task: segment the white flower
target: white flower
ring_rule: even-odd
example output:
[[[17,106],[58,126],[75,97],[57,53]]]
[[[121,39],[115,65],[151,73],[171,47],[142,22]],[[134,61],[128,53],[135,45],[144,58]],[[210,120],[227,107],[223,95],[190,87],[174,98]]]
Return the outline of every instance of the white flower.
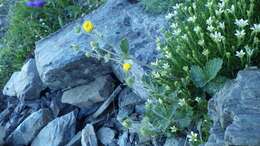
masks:
[[[175,126],[171,126],[170,129],[172,133],[178,132],[176,131],[178,130],[176,126],[174,125]]]
[[[160,98],[159,97],[158,102],[161,104],[163,104],[163,100]]]
[[[216,15],[219,16],[225,11],[222,9],[217,9],[219,10],[215,10]]]
[[[215,42],[222,42],[220,41],[224,40],[224,36],[222,36],[220,32],[213,32],[215,33],[211,33],[210,36]]]
[[[176,10],[181,9],[179,8],[183,5],[178,3],[174,6],[173,5],[173,9]]]
[[[173,35],[176,36],[180,35],[181,31],[181,29],[176,29],[173,31]]]
[[[236,36],[241,39],[242,38],[244,38],[245,34],[246,36],[245,30],[236,30],[235,35]]]
[[[201,29],[199,26],[196,26],[194,29],[195,32],[198,33],[202,30]]]
[[[251,49],[248,45],[246,46],[245,47],[245,48],[247,55],[251,57],[253,55],[254,51],[255,50]]]
[[[174,14],[173,13],[169,13],[164,17],[168,20],[170,20],[173,16],[174,18]]]
[[[243,28],[248,25],[248,20],[240,19],[241,20],[236,19],[235,22],[235,23],[238,27]]]
[[[200,46],[204,46],[205,45],[205,41],[202,39],[203,40],[199,40],[198,43]]]
[[[183,34],[185,35],[181,36],[182,39],[187,41],[188,39],[188,35],[187,34]]]
[[[210,32],[212,32],[216,29],[211,25],[209,25],[208,27],[207,25],[207,30]]]
[[[235,11],[235,6],[233,5],[232,4],[230,9],[227,9],[227,12],[233,14]]]
[[[172,23],[171,26],[172,29],[177,29],[178,25],[177,23]]]
[[[205,56],[208,56],[209,55],[209,51],[210,50],[207,49],[203,50],[202,54]]]
[[[179,103],[177,103],[181,106],[187,105],[186,104],[186,103],[185,99],[179,99]]]
[[[195,23],[196,19],[197,19],[196,16],[191,16],[193,17],[190,17],[186,20],[189,22]]]
[[[209,17],[206,21],[207,26],[208,25],[212,25],[213,21],[212,17]]]
[[[238,51],[236,51],[236,56],[240,58],[243,58],[245,54],[246,53],[242,50]]]
[[[189,142],[197,142],[198,141],[197,137],[198,139],[198,134],[193,132],[192,130],[191,133],[188,135],[187,136],[189,140]]]
[[[220,28],[224,30],[225,28],[225,23],[224,22],[220,22],[219,25]]]
[[[196,97],[195,100],[195,101],[200,102],[201,100],[201,98],[200,97]]]
[[[208,1],[206,5],[205,6],[209,8],[211,8],[213,4],[213,1]]]
[[[260,24],[254,24],[252,28],[251,26],[251,30],[253,30],[253,32],[258,33],[260,32]]]
[[[166,63],[165,64],[164,63],[162,67],[164,68],[162,69],[167,69],[171,66],[167,63]]]

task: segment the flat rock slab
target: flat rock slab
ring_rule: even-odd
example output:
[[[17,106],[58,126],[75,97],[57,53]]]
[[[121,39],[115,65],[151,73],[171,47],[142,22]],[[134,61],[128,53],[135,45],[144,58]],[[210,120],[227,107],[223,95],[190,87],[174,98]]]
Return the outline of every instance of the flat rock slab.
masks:
[[[28,145],[37,135],[44,126],[48,124],[48,122],[52,120],[53,118],[51,111],[47,109],[42,109],[38,111],[33,113],[22,122],[8,138],[7,141],[8,144],[13,145]]]
[[[220,145],[228,145],[259,146],[260,144],[260,95],[260,70],[254,69],[247,69],[239,72],[236,79],[232,81],[225,84],[224,88],[217,93],[214,98],[211,99],[209,103],[209,116],[214,120],[213,126],[210,132],[211,134],[208,142],[205,146]]]
[[[111,76],[109,75],[105,76],[102,76],[97,78],[97,79],[90,83],[86,85],[78,86],[64,92],[62,98],[62,102],[70,104],[75,105],[82,108],[87,107],[85,108],[90,107],[95,104],[103,101],[107,98],[109,97],[113,90],[113,80]]]
[[[34,146],[62,146],[66,144],[72,139],[75,134],[76,126],[76,118],[74,112],[71,112],[61,117],[57,118],[52,121],[46,126],[44,127],[33,141],[31,145]]]
[[[18,98],[26,100],[27,99],[35,99],[40,97],[40,93],[44,88],[44,86],[40,78],[37,70],[35,61],[34,59],[30,59],[27,63],[25,63],[20,72],[14,72],[10,79],[5,86],[3,90],[3,94],[9,96],[17,96]]]
[[[74,86],[86,83],[101,75],[105,74],[110,71],[106,65],[94,58],[85,58],[84,53],[91,50],[90,43],[92,41],[97,41],[97,36],[93,33],[84,33],[86,32],[76,33],[76,29],[81,27],[85,20],[91,20],[95,27],[95,31],[103,35],[102,41],[99,42],[101,46],[105,46],[109,45],[113,47],[114,52],[119,53],[120,51],[119,47],[120,41],[124,38],[128,39],[130,46],[129,54],[139,62],[134,62],[133,67],[131,72],[135,79],[133,86],[134,91],[142,97],[147,97],[147,91],[145,90],[141,81],[143,75],[148,69],[142,65],[144,64],[148,64],[157,57],[156,44],[155,40],[162,35],[161,31],[166,25],[166,21],[163,15],[152,15],[145,12],[139,4],[132,4],[125,0],[108,0],[104,6],[76,21],[66,26],[59,31],[40,41],[36,45],[36,51],[35,49],[37,67],[41,78],[46,85],[53,88],[61,88],[69,86]],[[113,71],[122,82],[126,78],[121,66],[121,65],[113,63],[112,64]],[[78,51],[73,50],[70,45],[78,45]]]

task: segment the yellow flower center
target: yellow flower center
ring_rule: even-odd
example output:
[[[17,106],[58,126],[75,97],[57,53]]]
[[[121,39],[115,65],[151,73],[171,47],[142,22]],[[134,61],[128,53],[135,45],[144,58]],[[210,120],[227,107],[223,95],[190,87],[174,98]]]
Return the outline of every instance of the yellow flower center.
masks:
[[[88,20],[84,22],[82,26],[84,30],[85,31],[89,33],[93,31],[94,27],[93,23],[90,21]]]
[[[124,63],[123,65],[123,69],[126,73],[127,72],[132,68],[132,64],[128,63]]]

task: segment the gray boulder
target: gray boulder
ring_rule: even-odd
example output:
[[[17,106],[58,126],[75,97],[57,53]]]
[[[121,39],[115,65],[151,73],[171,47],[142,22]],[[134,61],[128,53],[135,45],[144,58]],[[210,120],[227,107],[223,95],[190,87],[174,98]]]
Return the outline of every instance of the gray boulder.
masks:
[[[111,76],[109,75],[105,76],[102,76],[97,78],[97,79],[90,83],[86,85],[78,86],[64,92],[62,98],[62,102],[70,104],[75,105],[82,108],[87,107],[85,108],[90,107],[95,104],[104,101],[107,97],[108,99],[109,95],[113,92],[113,80]]]
[[[61,117],[57,118],[49,123],[48,125],[44,127],[33,141],[32,144],[32,146],[62,146],[66,144],[72,139],[75,134],[76,126],[76,118],[74,112],[71,112]]]
[[[209,114],[214,122],[213,127],[210,132],[211,134],[208,142],[205,146],[216,146],[225,145],[229,146],[233,145],[246,146],[259,146],[260,144],[260,95],[260,70],[254,69],[247,69],[239,72],[236,79],[232,81],[225,84],[224,88],[215,95],[215,97],[210,100],[209,105]]]
[[[25,63],[20,72],[14,72],[11,78],[5,86],[3,92],[4,95],[12,96],[16,96],[21,99],[35,99],[40,97],[40,93],[44,88],[44,87],[38,73],[34,59],[30,59],[27,63]]]
[[[97,136],[101,143],[105,145],[108,145],[112,143],[116,133],[115,132],[115,131],[110,128],[106,127],[101,127],[97,132]]]
[[[98,146],[97,140],[93,125],[89,124],[87,124],[85,128],[82,130],[81,141],[81,145],[84,146]]]
[[[48,122],[52,120],[53,118],[52,113],[47,109],[42,109],[38,111],[33,113],[22,122],[8,138],[7,141],[8,144],[13,145],[28,145],[35,137],[44,126],[48,124]]]
[[[4,87],[3,92],[4,95],[11,96],[16,96],[17,95],[15,89],[16,80],[19,74],[19,72],[14,72],[9,80]]]
[[[106,74],[111,71],[107,65],[100,62],[95,58],[90,57],[86,58],[83,54],[91,50],[89,43],[97,40],[95,33],[76,33],[75,29],[82,26],[83,22],[86,20],[91,20],[95,26],[95,31],[96,31],[102,34],[102,40],[100,43],[101,46],[112,46],[114,52],[119,53],[120,51],[119,47],[120,41],[124,38],[128,38],[130,45],[130,54],[134,59],[133,67],[131,73],[135,79],[133,86],[134,91],[141,97],[147,97],[148,93],[144,88],[141,80],[144,73],[146,73],[147,69],[143,64],[148,64],[157,57],[155,38],[162,36],[160,29],[165,28],[166,22],[163,15],[151,15],[144,12],[142,7],[137,4],[131,4],[126,0],[108,0],[104,6],[82,18],[66,26],[59,31],[40,41],[36,45],[36,61],[40,76],[44,83],[50,87],[58,88],[83,84],[95,79],[97,77]],[[125,75],[120,64],[111,63],[114,72],[121,81],[125,80]],[[70,45],[78,45],[78,51],[75,51]]]

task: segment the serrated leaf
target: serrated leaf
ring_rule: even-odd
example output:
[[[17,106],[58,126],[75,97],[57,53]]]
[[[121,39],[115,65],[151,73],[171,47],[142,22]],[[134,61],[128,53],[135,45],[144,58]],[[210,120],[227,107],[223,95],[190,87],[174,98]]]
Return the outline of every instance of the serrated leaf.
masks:
[[[213,95],[217,92],[222,88],[223,88],[224,84],[229,80],[225,77],[220,76],[218,77],[217,77],[206,85],[203,89],[203,90],[211,95]]]
[[[206,65],[204,69],[205,75],[206,73],[207,81],[208,82],[209,82],[215,78],[222,67],[223,61],[223,60],[219,58],[215,58],[206,63]]]
[[[123,56],[126,57],[128,54],[129,49],[129,45],[128,40],[124,38],[124,39],[121,40],[120,44],[120,48]]]
[[[191,69],[191,78],[196,87],[201,88],[205,86],[207,82],[207,80],[204,72],[202,68],[198,66],[192,66]]]

